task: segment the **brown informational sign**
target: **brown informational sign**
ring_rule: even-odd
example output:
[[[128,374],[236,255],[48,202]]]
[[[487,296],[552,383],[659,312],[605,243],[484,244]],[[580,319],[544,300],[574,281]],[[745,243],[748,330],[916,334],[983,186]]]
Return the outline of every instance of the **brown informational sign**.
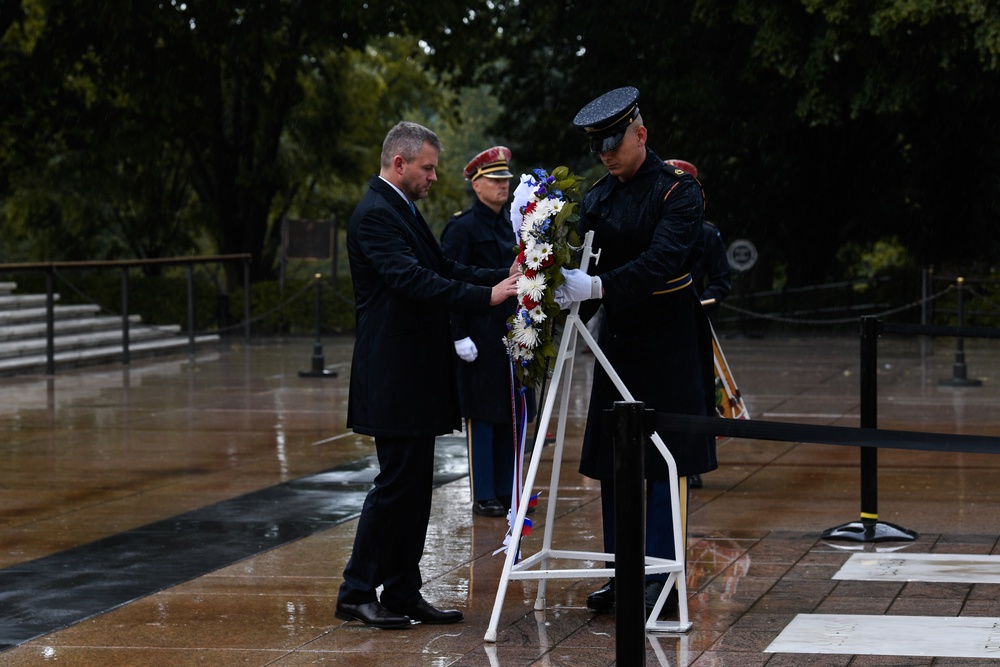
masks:
[[[295,259],[328,260],[333,259],[334,247],[334,225],[332,221],[326,220],[297,220],[285,218],[284,223],[284,241],[285,257]]]

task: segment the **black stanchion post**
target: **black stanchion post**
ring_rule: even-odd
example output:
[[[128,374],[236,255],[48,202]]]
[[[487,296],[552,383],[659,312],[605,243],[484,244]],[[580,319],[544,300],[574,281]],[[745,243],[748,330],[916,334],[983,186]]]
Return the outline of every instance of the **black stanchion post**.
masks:
[[[913,541],[917,536],[916,532],[888,523],[878,521],[878,449],[874,447],[860,447],[861,501],[860,521],[850,523],[824,531],[822,537],[826,539],[841,539],[865,542],[896,541]],[[882,326],[876,316],[866,316],[861,318],[860,388],[860,428],[877,429],[877,345]]]
[[[868,316],[861,319],[860,390],[860,427],[877,429],[877,349],[880,326],[877,318]],[[861,489],[861,510],[860,517],[866,536],[873,531],[878,518],[878,449],[873,447],[861,447],[860,451]]]
[[[939,380],[939,385],[958,386],[982,386],[981,380],[967,378],[967,368],[965,360],[964,341],[963,336],[957,336],[955,357],[953,365],[953,374],[951,378]],[[964,300],[963,295],[964,277],[956,277],[957,297],[957,326],[960,328],[964,326]]]
[[[122,360],[124,365],[130,365],[130,351],[129,306],[128,279],[128,267],[122,267],[121,274],[121,304],[122,318],[121,322],[122,330]]]
[[[54,270],[51,266],[45,271],[46,289],[46,374],[50,376],[55,375],[55,319],[54,310],[55,306],[54,283]]]
[[[315,301],[315,338],[312,359],[311,369],[308,371],[299,371],[299,377],[336,377],[337,373],[331,370],[325,369],[325,359],[321,339],[322,288],[321,275],[317,273],[315,277],[316,282]]]
[[[189,263],[185,265],[186,273],[187,299],[187,319],[189,355],[194,356],[196,352],[195,317],[194,304],[194,285],[193,264]]]
[[[243,263],[244,302],[244,336],[246,344],[249,345],[251,340],[251,334],[250,281],[250,262],[248,257]]]
[[[230,297],[228,293],[219,293],[216,297],[216,314],[217,326],[221,335],[226,335],[229,325],[229,313]]]
[[[644,507],[644,402],[619,401],[614,404],[614,429],[615,579],[616,665],[645,665],[645,605],[644,600],[645,560]]]

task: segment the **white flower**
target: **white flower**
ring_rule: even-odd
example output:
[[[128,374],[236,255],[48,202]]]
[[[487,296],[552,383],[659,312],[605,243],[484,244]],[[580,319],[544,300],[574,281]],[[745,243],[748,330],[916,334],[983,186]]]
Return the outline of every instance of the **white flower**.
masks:
[[[524,215],[524,219],[522,224],[522,228],[526,225],[530,227],[536,227],[548,219],[547,210],[540,205],[536,205],[531,212]]]
[[[540,200],[536,206],[534,213],[536,213],[543,219],[553,218],[563,207],[564,202],[558,199],[546,198],[547,199]]]
[[[518,308],[508,319],[506,346],[517,377],[527,385],[536,383],[546,374],[548,358],[554,357],[553,334],[556,329],[548,319],[559,321],[561,310],[552,300],[543,301],[549,287],[548,277],[558,280],[560,267],[557,259],[570,244],[573,222],[570,216],[559,219],[563,211],[570,212],[579,201],[578,183],[582,180],[561,168],[559,180],[540,169],[522,175],[511,202],[511,222],[520,244],[518,260],[519,277],[517,282]]]
[[[536,244],[531,241],[530,246],[526,247],[524,265],[531,269],[537,270],[541,268],[543,261],[547,258],[550,253],[544,251],[543,246],[548,244]]]
[[[527,276],[522,274],[518,279],[516,284],[517,290],[519,296],[527,296],[533,301],[540,302],[546,288],[546,279],[544,275],[540,273],[532,277]]]
[[[523,317],[519,316],[515,318],[512,327],[513,340],[517,345],[519,349],[525,347],[530,349],[535,347],[538,342],[538,334],[537,330],[526,322]]]
[[[512,360],[520,364],[520,362],[530,362],[534,357],[534,353],[530,348],[515,344],[511,349],[511,356]]]
[[[540,323],[544,321],[547,317],[541,305],[539,305],[529,311],[528,312],[528,316],[535,324]]]
[[[520,228],[520,238],[526,243],[533,242],[540,231],[537,227],[535,216],[529,214],[528,216],[524,216]],[[536,219],[540,222],[544,222],[544,219]]]

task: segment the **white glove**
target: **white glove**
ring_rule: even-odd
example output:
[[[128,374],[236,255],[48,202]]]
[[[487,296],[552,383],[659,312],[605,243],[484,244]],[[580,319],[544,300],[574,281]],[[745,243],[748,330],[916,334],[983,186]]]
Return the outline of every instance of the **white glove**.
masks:
[[[603,289],[600,276],[591,276],[578,269],[570,269],[560,268],[565,281],[555,292],[553,296],[557,304],[564,309],[575,302],[596,298],[601,298]]]
[[[463,360],[467,362],[472,362],[478,357],[478,350],[475,344],[469,336],[462,339],[454,341],[454,344],[457,355]]]

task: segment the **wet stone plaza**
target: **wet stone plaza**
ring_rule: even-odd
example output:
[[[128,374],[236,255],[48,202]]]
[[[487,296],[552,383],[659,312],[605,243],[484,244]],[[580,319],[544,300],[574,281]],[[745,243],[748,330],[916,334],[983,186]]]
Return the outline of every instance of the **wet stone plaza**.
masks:
[[[226,341],[197,351],[118,365],[59,370],[55,375],[0,378],[0,667],[57,664],[77,666],[188,666],[597,667],[617,664],[615,614],[594,614],[584,602],[602,579],[548,579],[544,607],[536,610],[537,581],[515,580],[507,585],[495,642],[485,640],[503,568],[504,520],[471,513],[464,435],[457,433],[438,439],[433,511],[423,560],[424,596],[434,604],[463,611],[464,623],[379,630],[334,618],[336,595],[355,534],[358,512],[377,468],[372,441],[344,428],[352,339],[324,340],[325,364],[337,377],[300,377],[311,365],[312,340]],[[872,542],[823,538],[829,529],[860,520],[861,449],[854,446],[727,438],[719,440],[719,469],[703,476],[704,487],[691,491],[687,543],[688,633],[647,635],[645,665],[710,667],[987,666],[1000,656],[1000,454],[882,448],[877,454],[877,519],[916,533],[913,540]],[[971,387],[954,383],[956,341],[884,336],[878,344],[878,427],[886,429],[983,436],[1000,436],[1000,344],[986,340],[965,340],[966,375],[982,382]],[[757,338],[723,337],[721,341],[753,420],[857,428],[861,414],[859,337],[772,335]],[[568,401],[556,516],[548,530],[558,549],[601,551],[599,485],[576,472],[594,357],[579,346]],[[521,542],[525,556],[538,550],[545,532],[546,494],[555,447],[544,447],[535,488],[542,491],[533,532]]]

